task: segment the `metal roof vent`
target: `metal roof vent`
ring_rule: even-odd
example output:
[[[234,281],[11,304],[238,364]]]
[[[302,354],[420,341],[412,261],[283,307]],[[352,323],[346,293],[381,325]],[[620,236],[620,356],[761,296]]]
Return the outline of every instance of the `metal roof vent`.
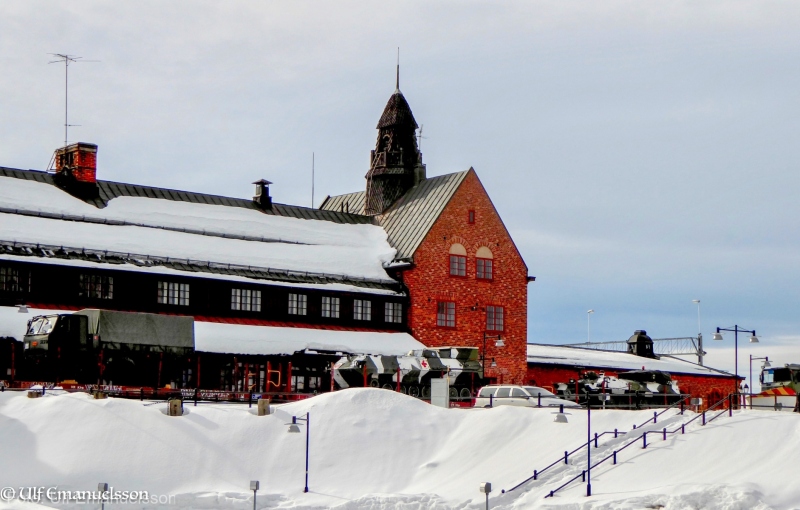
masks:
[[[645,330],[636,330],[632,336],[627,340],[628,350],[627,352],[638,356],[657,359],[657,357],[654,352],[654,344],[652,339],[647,334]]]
[[[259,180],[254,182],[256,186],[255,197],[254,195],[253,200],[262,210],[272,210],[272,200],[269,191],[269,185],[273,183],[264,179]]]

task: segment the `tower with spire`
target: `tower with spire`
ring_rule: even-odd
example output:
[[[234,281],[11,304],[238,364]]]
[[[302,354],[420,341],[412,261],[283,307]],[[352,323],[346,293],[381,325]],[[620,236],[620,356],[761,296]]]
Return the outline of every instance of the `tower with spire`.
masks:
[[[382,214],[400,197],[411,188],[426,178],[426,172],[421,153],[418,148],[416,134],[417,125],[408,103],[399,89],[399,65],[398,63],[396,83],[396,89],[386,105],[377,126],[379,132],[375,149],[371,153],[371,165],[366,177],[365,213],[369,215]]]

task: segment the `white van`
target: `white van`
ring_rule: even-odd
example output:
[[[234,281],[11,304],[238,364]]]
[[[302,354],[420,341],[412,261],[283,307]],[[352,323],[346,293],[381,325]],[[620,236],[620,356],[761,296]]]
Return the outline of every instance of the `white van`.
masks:
[[[490,385],[481,388],[476,398],[475,407],[491,407],[503,405],[507,405],[533,407],[559,407],[562,405],[566,408],[580,408],[581,406],[577,403],[560,398],[551,392],[541,387],[512,385]]]

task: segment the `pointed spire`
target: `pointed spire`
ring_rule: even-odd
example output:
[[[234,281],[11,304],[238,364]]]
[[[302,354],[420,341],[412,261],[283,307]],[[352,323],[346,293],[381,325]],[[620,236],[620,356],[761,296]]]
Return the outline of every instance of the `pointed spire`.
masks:
[[[396,77],[396,91],[394,92],[398,93],[400,92],[399,85],[399,46],[397,49],[397,56]]]
[[[365,213],[369,215],[382,214],[401,196],[418,183],[425,179],[426,172],[418,146],[416,136],[417,125],[408,103],[399,89],[399,52],[398,55],[396,83],[397,88],[387,103],[377,125],[379,132],[375,149],[371,153],[371,166],[366,176],[367,182],[365,208]]]
[[[413,114],[407,101],[401,92],[397,91],[392,95],[387,103],[378,123],[377,128],[379,129],[391,127],[402,127],[408,129],[412,132],[418,128],[418,126],[414,118]]]

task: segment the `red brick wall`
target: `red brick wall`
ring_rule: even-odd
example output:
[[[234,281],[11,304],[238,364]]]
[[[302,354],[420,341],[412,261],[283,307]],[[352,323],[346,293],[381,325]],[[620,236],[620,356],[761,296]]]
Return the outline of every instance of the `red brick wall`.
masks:
[[[414,268],[403,272],[403,279],[409,290],[410,300],[408,323],[414,337],[429,346],[449,345],[483,347],[483,335],[486,330],[486,305],[504,306],[504,328],[501,334],[505,343],[505,347],[496,347],[493,340],[488,340],[486,349],[487,367],[484,375],[499,382],[522,383],[526,378],[527,306],[527,268],[474,170],[470,171],[414,255]],[[467,252],[466,277],[449,276],[449,250],[453,243],[463,244]],[[476,279],[476,251],[483,246],[489,247],[493,256],[493,279],[489,281]],[[456,309],[456,325],[453,329],[437,326],[437,301],[454,301]],[[468,224],[469,210],[475,210],[475,224]],[[489,367],[492,357],[498,363],[496,368]],[[492,331],[488,335],[498,334]]]
[[[733,377],[680,374],[671,374],[673,379],[677,383],[681,393],[686,394],[703,399],[703,406],[715,403],[735,390],[736,386]],[[555,366],[528,365],[525,382],[550,389],[558,382],[567,382],[571,379],[578,379],[579,375],[577,369]],[[587,366],[580,372],[593,371],[598,373],[603,372],[608,376],[618,377],[622,371],[606,368],[591,367]]]
[[[76,166],[78,167],[73,170],[73,174],[76,180],[83,182],[96,183],[96,152],[83,151],[79,150],[77,151]]]

